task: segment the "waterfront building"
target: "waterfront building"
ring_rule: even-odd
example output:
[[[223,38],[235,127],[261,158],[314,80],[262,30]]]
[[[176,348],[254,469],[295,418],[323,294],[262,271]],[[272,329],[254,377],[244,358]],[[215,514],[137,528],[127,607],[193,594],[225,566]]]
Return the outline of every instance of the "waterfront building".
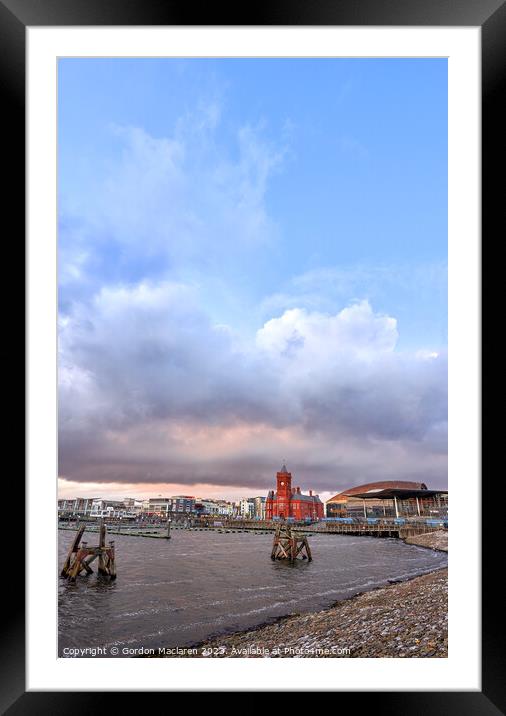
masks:
[[[267,496],[265,506],[266,519],[270,520],[276,518],[283,519],[306,520],[310,519],[314,521],[324,517],[324,508],[319,496],[315,494],[310,490],[308,495],[302,493],[300,487],[292,487],[292,476],[283,463],[282,469],[276,474],[277,486],[276,492],[270,491]]]
[[[224,509],[222,503],[216,500],[208,499],[200,499],[196,501],[195,506],[197,513],[204,515],[219,515],[224,514]]]
[[[143,512],[144,502],[143,500],[135,498],[124,498],[123,503],[126,511],[133,514],[137,516]]]
[[[230,517],[233,515],[233,504],[229,502],[225,501],[221,501],[220,503],[219,501],[219,514],[223,516]]]
[[[259,496],[254,498],[253,497],[254,505],[254,515],[256,519],[265,520],[266,516],[266,500],[265,496]]]
[[[88,517],[92,510],[93,503],[97,498],[84,498],[76,497],[78,498],[64,499],[58,499],[58,517],[68,517],[73,516]]]
[[[425,483],[406,481],[379,481],[350,488],[335,495],[326,502],[326,517],[351,517],[355,516],[372,517],[447,517],[448,511],[448,492],[444,490],[430,490]]]
[[[196,498],[193,496],[185,496],[181,495],[179,496],[175,496],[171,498],[171,511],[177,514],[196,514]]]
[[[168,497],[160,497],[156,498],[149,498],[148,503],[147,509],[146,511],[148,515],[154,515],[166,518],[171,510],[172,502],[172,498]]]
[[[142,511],[142,501],[131,498],[127,498],[124,500],[110,500],[99,498],[74,498],[70,499],[58,499],[58,518],[75,517],[95,519],[100,518],[109,518],[136,519]]]
[[[131,518],[135,518],[136,514],[125,508],[124,500],[95,499],[92,504],[92,508],[89,514],[90,518],[98,519],[99,518],[121,518],[126,517]]]
[[[233,508],[232,504],[222,500],[206,499],[201,499],[196,502],[196,507],[197,511],[204,515],[208,515],[231,516],[233,512]]]
[[[255,515],[255,504],[253,498],[245,498],[240,501],[240,516],[246,519],[252,519]]]
[[[196,514],[196,499],[192,496],[174,496],[170,497],[161,497],[149,499],[148,513],[156,515],[163,518],[173,515]]]

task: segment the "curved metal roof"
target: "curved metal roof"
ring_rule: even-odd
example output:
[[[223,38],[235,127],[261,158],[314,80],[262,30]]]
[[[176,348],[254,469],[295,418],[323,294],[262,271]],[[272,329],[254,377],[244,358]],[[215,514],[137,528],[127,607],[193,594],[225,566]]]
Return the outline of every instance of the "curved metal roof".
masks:
[[[388,481],[381,481],[365,484],[347,489],[335,495],[326,502],[340,501],[349,496],[361,496],[366,493],[372,493],[367,496],[372,497],[377,496],[382,490],[428,490],[425,483],[409,481],[392,480]]]
[[[354,493],[351,497],[366,499],[392,499],[395,497],[401,499],[407,499],[416,497],[425,498],[432,497],[441,494],[447,494],[446,490],[413,489],[407,489],[387,489],[376,491],[370,491],[363,493]]]

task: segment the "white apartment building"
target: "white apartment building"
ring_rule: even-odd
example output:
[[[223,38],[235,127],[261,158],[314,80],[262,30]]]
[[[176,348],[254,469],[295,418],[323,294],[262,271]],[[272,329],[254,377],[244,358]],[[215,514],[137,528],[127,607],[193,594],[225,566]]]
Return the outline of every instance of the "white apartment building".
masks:
[[[252,498],[245,498],[240,501],[240,513],[241,517],[250,519],[254,517],[255,513],[255,506],[254,502]]]
[[[153,513],[161,517],[166,517],[169,513],[180,514],[194,514],[196,501],[194,497],[190,496],[172,496],[174,497],[158,498],[153,498],[149,499],[149,505],[147,510],[149,513]]]
[[[221,500],[217,500],[203,499],[201,500],[197,500],[197,504],[202,506],[204,514],[212,515],[229,516],[233,515],[233,505]]]
[[[89,516],[92,518],[135,518],[138,514],[125,508],[124,501],[101,499],[97,499],[93,501],[92,509]]]
[[[233,504],[232,504],[228,502],[220,502],[219,505],[219,514],[223,516],[226,516],[231,517],[233,514]]]
[[[124,498],[123,503],[126,511],[133,513],[137,515],[144,511],[144,505],[145,501],[140,499],[134,498]]]
[[[253,497],[254,503],[254,516],[259,519],[265,520],[266,510],[266,496],[259,496],[254,498]]]
[[[89,516],[92,510],[93,503],[97,498],[81,498],[64,499],[58,499],[58,515],[77,516],[82,516],[84,517]]]

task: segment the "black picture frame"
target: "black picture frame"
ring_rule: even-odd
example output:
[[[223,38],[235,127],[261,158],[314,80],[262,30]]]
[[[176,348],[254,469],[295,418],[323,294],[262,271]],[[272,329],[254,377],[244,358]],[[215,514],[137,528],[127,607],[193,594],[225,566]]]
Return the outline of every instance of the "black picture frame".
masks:
[[[6,143],[12,154],[4,196],[4,214],[17,220],[14,246],[20,262],[24,263],[23,218],[25,214],[25,68],[26,28],[39,26],[218,25],[254,25],[433,26],[480,26],[482,31],[482,245],[493,245],[500,229],[504,202],[503,182],[496,179],[502,171],[501,134],[504,127],[504,73],[506,50],[506,4],[501,0],[337,0],[277,0],[231,9],[229,5],[187,3],[156,0],[0,0],[0,82]],[[391,714],[506,714],[506,652],[503,634],[504,608],[501,592],[496,589],[498,576],[492,545],[500,542],[500,521],[483,519],[482,544],[482,692],[339,692],[335,708],[347,708],[348,697],[356,710],[370,705],[376,712],[384,710]],[[15,716],[19,714],[80,714],[101,713],[117,706],[117,692],[25,692],[25,631],[24,586],[19,568],[17,574],[8,574],[8,589],[2,590],[5,603],[1,644],[0,705],[2,712]],[[143,692],[128,694],[130,708],[146,706]],[[18,514],[14,514],[18,555],[23,546]],[[494,300],[493,288],[487,284],[482,295],[483,307]],[[23,488],[20,480],[15,486],[17,505],[22,502]],[[482,495],[491,483],[483,470]],[[24,384],[23,366],[18,365],[20,386]],[[486,254],[481,265],[487,271]],[[483,455],[487,454],[487,443],[483,443]]]

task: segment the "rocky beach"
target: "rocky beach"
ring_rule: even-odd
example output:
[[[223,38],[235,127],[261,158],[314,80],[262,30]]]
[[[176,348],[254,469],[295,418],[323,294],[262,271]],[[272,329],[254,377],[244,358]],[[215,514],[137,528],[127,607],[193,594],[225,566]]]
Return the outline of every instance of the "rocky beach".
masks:
[[[236,657],[240,658],[293,657],[297,658],[332,657],[364,658],[377,657],[446,658],[448,654],[448,570],[444,568],[407,580],[369,591],[339,602],[330,608],[312,614],[294,615],[279,619],[276,623],[214,639],[199,645],[197,655],[203,657]],[[447,531],[438,531],[408,539],[407,543],[447,552]]]

